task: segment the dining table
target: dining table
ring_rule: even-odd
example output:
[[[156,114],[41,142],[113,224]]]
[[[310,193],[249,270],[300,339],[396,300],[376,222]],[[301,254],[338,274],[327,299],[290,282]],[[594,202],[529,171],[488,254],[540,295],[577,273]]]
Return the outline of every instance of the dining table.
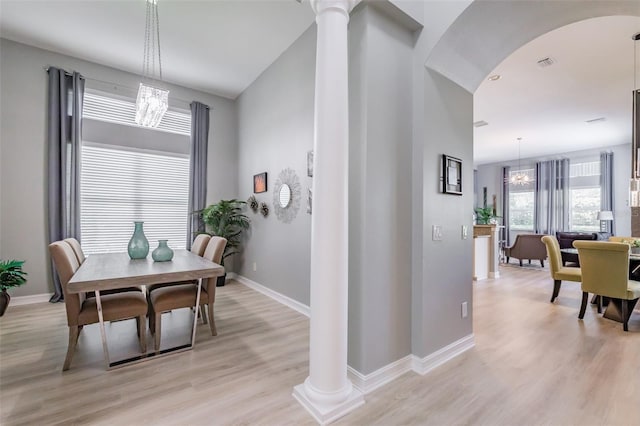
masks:
[[[67,291],[72,293],[95,292],[103,350],[107,370],[162,356],[193,349],[195,342],[195,338],[202,283],[204,279],[213,279],[224,274],[224,267],[186,250],[175,250],[173,259],[165,262],[155,262],[149,257],[142,259],[131,259],[127,253],[112,253],[92,254],[88,256],[70,280],[67,286]],[[147,353],[111,362],[102,310],[101,291],[133,287],[140,287],[143,291],[146,285],[193,281],[197,283],[197,290],[194,311],[193,327],[191,331],[191,339],[189,344],[183,344],[159,351],[149,350]]]

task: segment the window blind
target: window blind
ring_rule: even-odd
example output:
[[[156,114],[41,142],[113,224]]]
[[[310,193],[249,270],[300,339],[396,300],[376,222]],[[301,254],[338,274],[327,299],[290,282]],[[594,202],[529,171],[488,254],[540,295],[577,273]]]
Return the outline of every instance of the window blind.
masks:
[[[145,152],[84,143],[82,151],[81,193],[81,227],[83,251],[87,254],[106,252],[125,252],[134,228],[133,222],[137,220],[144,221],[144,232],[150,244],[150,252],[157,247],[159,239],[168,239],[169,246],[174,249],[184,249],[186,244],[188,209],[189,157],[170,154]]]

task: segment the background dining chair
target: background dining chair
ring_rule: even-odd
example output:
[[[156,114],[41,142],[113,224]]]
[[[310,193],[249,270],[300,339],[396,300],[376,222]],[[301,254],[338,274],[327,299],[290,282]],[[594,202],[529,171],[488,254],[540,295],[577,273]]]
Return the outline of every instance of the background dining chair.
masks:
[[[179,283],[177,284],[155,289],[149,293],[150,308],[150,312],[149,316],[151,333],[154,334],[154,343],[156,352],[160,349],[161,337],[161,321],[162,313],[181,308],[194,307],[196,303],[197,292],[197,288],[196,284],[190,283]],[[200,305],[204,321],[204,305],[208,306],[208,320],[212,336],[217,335],[214,317],[213,305],[215,301],[216,282],[215,278],[203,280],[200,298]],[[213,236],[208,243],[203,258],[219,264],[222,260],[222,256],[227,240],[221,237]]]
[[[559,294],[562,280],[566,281],[581,282],[582,278],[580,267],[566,267],[562,265],[561,253],[559,243],[555,236],[546,235],[541,238],[546,247],[549,260],[549,265],[551,277],[554,281],[554,288],[550,302],[553,303]]]
[[[625,243],[604,242],[596,241],[575,241],[574,245],[578,250],[582,272],[582,301],[579,318],[584,318],[589,293],[614,299],[620,302],[623,327],[624,331],[628,331],[628,320],[635,305],[640,296],[640,282],[628,280],[629,268],[629,245]],[[617,303],[611,299],[610,303]]]
[[[69,369],[81,329],[85,325],[99,322],[96,302],[96,298],[86,298],[84,294],[70,293],[66,290],[69,281],[80,266],[75,253],[69,244],[63,241],[57,241],[49,245],[49,251],[62,286],[69,330],[69,337],[68,348],[63,367],[63,371]],[[101,299],[104,321],[111,321],[136,318],[137,323],[140,348],[142,353],[146,353],[146,323],[147,303],[143,293],[130,291],[121,293],[102,296]]]

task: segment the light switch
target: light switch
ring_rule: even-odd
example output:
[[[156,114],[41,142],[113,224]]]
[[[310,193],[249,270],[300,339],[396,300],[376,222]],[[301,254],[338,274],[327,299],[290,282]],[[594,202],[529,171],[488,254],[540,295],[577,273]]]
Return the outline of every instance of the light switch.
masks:
[[[468,235],[468,229],[466,225],[462,225],[461,236],[461,237],[463,240],[467,239]]]
[[[435,241],[441,241],[443,236],[442,235],[442,229],[440,225],[433,225],[432,228],[432,240]]]

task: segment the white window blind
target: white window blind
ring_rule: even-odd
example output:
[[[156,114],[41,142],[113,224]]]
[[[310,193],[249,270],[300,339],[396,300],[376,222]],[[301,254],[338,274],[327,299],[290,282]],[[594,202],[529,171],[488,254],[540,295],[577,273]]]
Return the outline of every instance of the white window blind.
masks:
[[[81,229],[83,250],[88,254],[107,252],[126,252],[128,243],[134,228],[133,222],[137,220],[144,221],[144,232],[150,244],[150,252],[157,247],[159,239],[168,239],[169,246],[174,249],[184,249],[186,244],[188,209],[189,157],[170,154],[143,152],[91,144],[84,144],[82,150],[81,195]]]
[[[136,108],[135,101],[122,100],[100,95],[95,93],[85,92],[83,102],[83,118],[87,118],[102,121],[124,125],[140,127],[135,121]],[[185,113],[169,110],[165,114],[156,130],[174,133],[189,136],[191,129],[191,117],[190,113]]]

